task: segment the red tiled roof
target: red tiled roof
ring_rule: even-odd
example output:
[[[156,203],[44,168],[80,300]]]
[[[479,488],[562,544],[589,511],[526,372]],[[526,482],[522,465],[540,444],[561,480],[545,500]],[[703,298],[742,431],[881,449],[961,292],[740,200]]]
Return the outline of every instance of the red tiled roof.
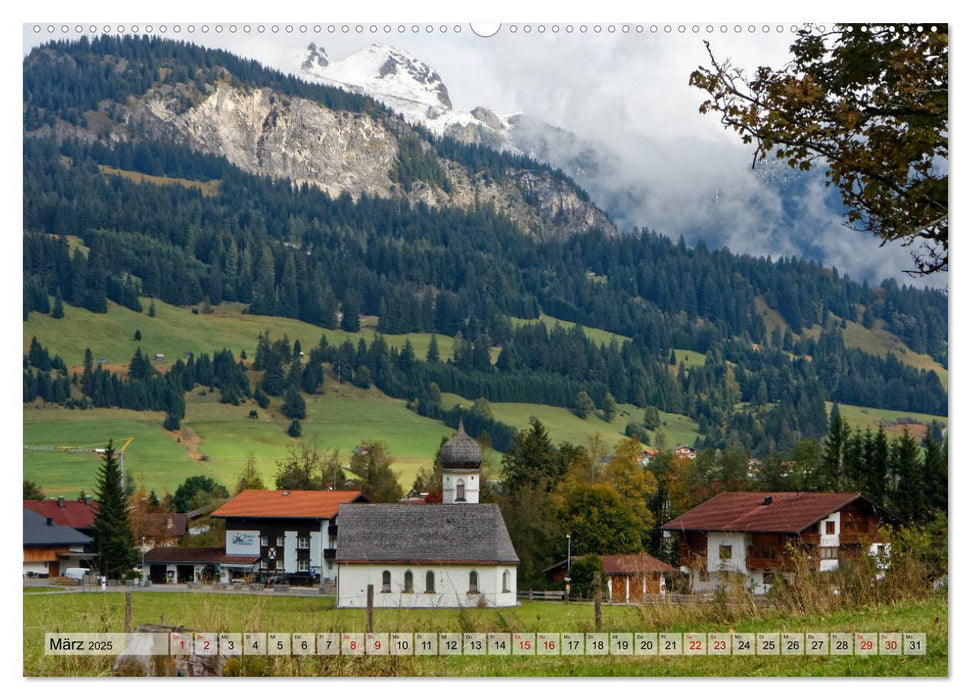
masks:
[[[362,493],[358,491],[264,490],[245,490],[212,512],[212,517],[265,517],[288,518],[331,518],[336,515],[341,504],[354,502],[362,499]]]
[[[64,500],[63,506],[59,505],[58,499],[37,500],[23,499],[23,507],[36,513],[46,518],[51,518],[56,524],[77,529],[89,529],[93,526],[93,522],[98,510],[98,503],[92,500],[90,506],[82,500]]]
[[[828,515],[863,497],[857,493],[778,492],[723,492],[662,526],[662,530],[714,531],[731,532],[770,532],[799,533]],[[771,497],[771,503],[765,504],[767,497]]]
[[[629,555],[600,555],[605,574],[644,573],[677,573],[677,569],[647,554],[631,554]]]

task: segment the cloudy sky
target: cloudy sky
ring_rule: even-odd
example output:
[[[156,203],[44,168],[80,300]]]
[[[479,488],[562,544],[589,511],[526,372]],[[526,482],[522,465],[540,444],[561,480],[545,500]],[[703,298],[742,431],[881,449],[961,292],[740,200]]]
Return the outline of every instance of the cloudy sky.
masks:
[[[355,26],[329,28],[295,24],[291,34],[281,24],[279,33],[236,30],[181,32],[178,36],[207,45],[222,47],[286,71],[297,71],[300,53],[311,41],[325,48],[331,60],[339,60],[373,43],[387,43],[405,50],[438,70],[456,109],[469,110],[481,104],[499,114],[522,112],[573,132],[605,152],[610,168],[602,189],[624,193],[627,203],[618,222],[622,227],[644,226],[691,243],[703,238],[711,248],[726,245],[733,251],[767,256],[798,255],[810,257],[859,278],[877,282],[891,276],[911,285],[917,282],[900,271],[910,268],[910,257],[901,246],[880,246],[875,236],[846,229],[820,174],[795,181],[784,166],[756,172],[751,169],[751,149],[722,128],[715,116],[697,113],[704,93],[687,85],[690,72],[708,60],[702,39],[709,38],[715,56],[748,68],[784,64],[792,33],[758,25],[753,35],[745,24],[737,35],[732,24],[724,34],[717,23],[710,35],[702,24],[696,34],[688,24],[684,32],[645,25],[639,34],[634,24],[626,34],[618,24],[612,34],[604,24],[598,34],[591,23],[583,34],[578,23],[572,32],[539,31],[535,23],[528,34],[520,24],[514,34],[507,24],[493,37],[481,38],[463,24],[460,31],[413,31],[410,24],[401,33],[395,23],[387,34],[382,23],[357,34]],[[43,31],[39,37],[25,26],[25,51],[47,38]],[[930,282],[943,287],[946,279],[941,275]]]

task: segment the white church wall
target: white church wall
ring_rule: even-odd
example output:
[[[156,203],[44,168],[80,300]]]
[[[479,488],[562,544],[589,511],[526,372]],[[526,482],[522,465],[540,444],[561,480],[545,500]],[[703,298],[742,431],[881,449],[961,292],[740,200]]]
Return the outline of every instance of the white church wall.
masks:
[[[338,566],[338,607],[366,607],[368,585],[374,585],[374,607],[406,607],[410,608],[455,607],[477,607],[482,599],[488,607],[516,606],[515,566],[427,565],[406,565],[350,564],[343,563]],[[405,572],[410,570],[413,575],[413,593],[404,592]],[[426,577],[429,570],[435,574],[435,589],[433,593],[426,592]],[[478,593],[469,592],[470,574],[473,570],[478,573]],[[509,592],[502,592],[502,572],[509,570]],[[383,571],[391,572],[390,591],[383,591]]]

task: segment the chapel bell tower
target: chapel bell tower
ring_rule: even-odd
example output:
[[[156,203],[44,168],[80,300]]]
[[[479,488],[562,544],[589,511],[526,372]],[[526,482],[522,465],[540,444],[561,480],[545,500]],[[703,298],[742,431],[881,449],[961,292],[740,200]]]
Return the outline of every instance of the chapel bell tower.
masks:
[[[439,457],[442,468],[443,504],[456,504],[471,503],[475,504],[479,503],[480,470],[482,454],[479,444],[465,433],[461,418],[457,431],[440,449]]]

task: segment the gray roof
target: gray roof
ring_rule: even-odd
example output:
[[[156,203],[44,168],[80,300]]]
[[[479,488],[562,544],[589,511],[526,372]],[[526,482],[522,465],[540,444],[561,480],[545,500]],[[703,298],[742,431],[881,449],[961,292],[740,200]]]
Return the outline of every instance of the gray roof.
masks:
[[[53,523],[49,524],[47,518],[27,508],[23,508],[23,546],[79,545],[91,542],[91,538],[72,528]]]
[[[343,504],[339,510],[336,558],[338,562],[355,563],[377,562],[386,563],[519,563],[498,506],[490,504],[411,505],[393,504]]]
[[[482,461],[482,453],[481,448],[477,442],[465,433],[462,420],[460,420],[457,432],[445,443],[440,447],[439,458],[443,468],[479,469]]]

